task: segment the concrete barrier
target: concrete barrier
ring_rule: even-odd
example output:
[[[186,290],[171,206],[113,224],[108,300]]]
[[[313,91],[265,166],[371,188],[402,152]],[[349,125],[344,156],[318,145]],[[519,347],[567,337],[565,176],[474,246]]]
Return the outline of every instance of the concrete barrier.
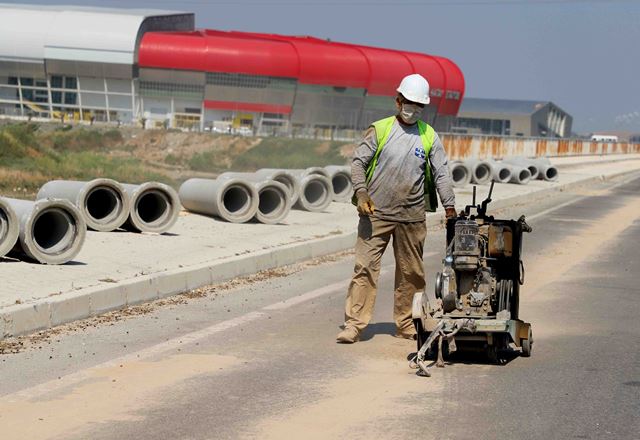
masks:
[[[614,142],[596,142],[584,139],[527,138],[516,136],[497,136],[477,135],[447,134],[441,133],[440,137],[446,148],[449,159],[459,160],[471,157],[500,159],[509,156],[539,157],[544,156],[554,157],[584,155],[597,155],[620,154],[640,153],[640,143]]]
[[[283,184],[277,181],[263,178],[253,173],[243,173],[227,172],[220,175],[217,179],[243,179],[250,183],[256,188],[258,196],[258,207],[254,217],[256,221],[266,224],[276,224],[281,222],[286,218],[290,211],[291,207],[291,196],[287,187]]]
[[[19,239],[11,254],[20,256],[24,255],[40,263],[53,265],[66,263],[74,258],[80,252],[86,236],[86,224],[78,209],[70,201],[59,199],[47,199],[32,201],[6,198],[5,200],[16,213],[19,223]]]
[[[468,165],[461,161],[450,161],[449,164],[452,182],[455,187],[463,187],[471,182],[471,170]]]
[[[142,232],[163,233],[169,230],[176,222],[181,208],[179,199],[174,189],[164,184],[156,182],[147,182],[139,185],[129,184],[122,184],[130,199],[130,207],[128,219],[124,224],[123,228],[131,231]]]
[[[19,225],[18,218],[14,210],[8,202],[2,198],[0,198],[0,257],[4,256],[14,248],[19,236]]]
[[[69,201],[77,207],[85,220],[88,228],[98,231],[106,232],[115,230],[122,226],[129,216],[129,197],[122,185],[111,179],[100,178],[89,181],[75,181],[57,180],[51,181],[42,186],[37,195],[36,199],[64,199]]]
[[[333,193],[334,193],[333,201],[340,202],[350,202],[353,195],[353,189],[351,179],[351,168],[347,166],[339,166],[331,165],[324,168],[328,173],[331,180]]]
[[[179,189],[180,200],[185,208],[193,212],[215,216],[232,223],[243,223],[249,221],[256,215],[259,205],[259,199],[258,192],[253,184],[244,179],[234,178],[213,179],[193,178],[185,181]]]

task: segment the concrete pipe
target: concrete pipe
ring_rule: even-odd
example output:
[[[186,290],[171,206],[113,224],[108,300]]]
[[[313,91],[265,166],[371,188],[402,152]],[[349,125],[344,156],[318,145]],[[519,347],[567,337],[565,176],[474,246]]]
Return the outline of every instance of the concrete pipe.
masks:
[[[263,181],[255,184],[259,200],[258,209],[254,217],[258,222],[266,224],[277,224],[282,222],[289,214],[291,207],[290,197],[288,189],[281,183],[274,181]]]
[[[329,171],[325,168],[321,167],[309,167],[304,170],[306,175],[307,174],[313,174],[320,175],[326,177],[330,179],[331,175]],[[299,170],[291,170],[294,171],[301,171]]]
[[[277,224],[284,220],[289,213],[291,208],[291,197],[288,188],[283,184],[274,180],[265,179],[251,173],[243,173],[227,172],[220,175],[217,179],[244,179],[253,184],[257,191],[258,197],[258,208],[254,218],[257,222],[268,224]]]
[[[139,185],[129,184],[122,184],[130,199],[130,207],[128,220],[123,225],[124,229],[136,232],[148,232],[161,234],[167,231],[174,225],[177,220],[181,207],[176,191],[168,185],[156,182],[147,182]]]
[[[475,158],[469,158],[464,161],[465,163],[471,171],[471,182],[475,184],[485,184],[490,182],[492,177],[491,172],[491,167],[486,161]]]
[[[36,199],[66,199],[75,205],[83,216],[88,228],[98,231],[108,232],[117,229],[124,224],[129,215],[129,197],[122,185],[111,179],[100,178],[89,181],[74,181],[54,180],[43,185],[37,195]]]
[[[512,157],[508,157],[503,159],[503,163],[524,167],[528,168],[530,172],[531,176],[530,178],[534,180],[538,178],[539,171],[537,166],[532,160],[525,157],[519,156]]]
[[[296,202],[300,191],[300,186],[297,178],[289,170],[281,169],[261,169],[252,174],[267,180],[274,180],[286,186],[289,192],[291,203],[292,204]]]
[[[470,183],[471,179],[471,170],[464,162],[460,161],[450,161],[449,166],[453,185],[456,187],[461,187],[465,186]]]
[[[304,170],[292,170],[296,174],[300,187],[298,198],[294,205],[294,208],[314,212],[323,212],[329,205],[333,198],[332,184],[330,179],[322,175],[318,174],[308,173]]]
[[[34,201],[11,199],[5,199],[15,212],[19,221],[19,240],[11,253],[23,254],[36,261],[43,264],[64,264],[73,259],[80,252],[86,236],[86,224],[79,210],[70,201],[59,199],[45,199]]]
[[[258,193],[254,185],[246,180],[237,178],[210,179],[192,178],[184,182],[179,189],[179,197],[184,207],[193,212],[215,216],[233,223],[243,223],[248,221],[256,215],[259,205]]]
[[[17,242],[19,235],[19,225],[18,218],[14,210],[8,202],[2,198],[0,198],[0,257],[2,257],[12,250]]]
[[[528,184],[531,179],[531,174],[528,168],[526,167],[515,165],[506,165],[510,167],[511,174],[511,178],[509,182],[519,184]]]
[[[552,181],[557,181],[559,177],[559,173],[557,168],[553,166],[548,158],[544,157],[539,157],[530,160],[537,166],[539,173],[537,177],[539,180]]]
[[[503,183],[508,183],[511,179],[511,171],[509,166],[505,164],[496,161],[492,159],[485,159],[484,161],[490,166],[491,170],[491,178],[494,182]]]
[[[351,168],[347,166],[326,166],[325,170],[329,173],[332,185],[332,189],[334,194],[333,201],[340,202],[350,202],[353,195],[353,191],[351,179]]]

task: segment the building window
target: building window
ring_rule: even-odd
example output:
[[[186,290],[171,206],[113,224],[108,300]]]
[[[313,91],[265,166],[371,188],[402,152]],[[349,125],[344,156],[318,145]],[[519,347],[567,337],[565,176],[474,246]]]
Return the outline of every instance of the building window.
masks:
[[[55,76],[51,76],[51,78],[50,83],[52,88],[62,88],[63,83],[63,79],[62,76],[54,75]]]
[[[250,88],[266,88],[287,89],[291,89],[295,88],[296,80],[288,78],[280,78],[264,76],[214,72],[208,72],[206,75],[206,83],[210,85]]]
[[[70,93],[68,92],[64,94],[64,103],[67,104],[71,105],[75,105],[77,101],[77,94],[75,93]]]
[[[203,86],[196,84],[176,84],[167,82],[145,81],[140,81],[139,85],[141,93],[147,96],[171,96],[194,97],[195,94],[200,100],[204,92]]]
[[[73,89],[73,90],[77,89],[77,81],[75,77],[66,77],[64,78],[65,88],[68,89]]]
[[[456,123],[454,128],[459,129],[464,129],[463,132],[468,133],[473,133],[473,132],[490,135],[505,135],[510,134],[511,125],[510,124],[510,120],[494,119],[468,118],[457,118]]]

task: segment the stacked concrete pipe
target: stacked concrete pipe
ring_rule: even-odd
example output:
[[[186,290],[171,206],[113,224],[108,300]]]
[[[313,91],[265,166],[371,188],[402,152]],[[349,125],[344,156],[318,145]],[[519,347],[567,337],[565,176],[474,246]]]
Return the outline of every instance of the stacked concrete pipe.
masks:
[[[501,183],[508,183],[511,179],[511,175],[512,173],[509,165],[504,164],[496,161],[492,159],[486,159],[483,161],[490,166],[491,170],[491,178],[494,182]]]
[[[220,175],[217,179],[243,179],[251,183],[257,191],[258,197],[258,208],[254,216],[255,220],[261,223],[268,224],[277,224],[283,221],[289,213],[291,208],[291,197],[288,188],[283,184],[274,180],[266,179],[251,173],[240,173],[228,172]]]
[[[79,210],[70,201],[59,199],[47,199],[32,201],[13,199],[8,198],[3,200],[14,210],[19,222],[19,240],[12,252],[19,255],[23,254],[40,263],[53,265],[66,263],[74,258],[80,252],[86,236],[86,224]]]
[[[549,159],[545,157],[537,157],[539,158],[530,159],[533,164],[537,167],[539,172],[537,177],[539,180],[552,181],[557,181],[559,176],[558,169],[552,165]]]
[[[43,185],[37,195],[36,199],[61,199],[68,200],[78,208],[84,219],[89,229],[106,232],[115,230],[122,226],[129,216],[129,197],[122,185],[111,179],[100,178],[89,181],[74,181],[54,180]]]
[[[515,156],[511,157],[503,158],[503,163],[527,168],[530,172],[530,179],[534,179],[534,180],[538,178],[539,172],[537,165],[530,159],[520,156]]]
[[[184,181],[179,190],[180,201],[185,208],[192,212],[214,216],[233,223],[243,223],[249,221],[256,215],[259,205],[259,198],[257,189],[253,184],[244,179],[233,178],[213,179],[194,178]]]
[[[292,206],[297,201],[300,190],[298,179],[288,170],[284,169],[273,169],[265,168],[257,171],[253,174],[266,180],[273,180],[282,184],[286,187],[290,195],[290,199]]]
[[[331,179],[331,175],[327,169],[322,167],[309,167],[304,170],[306,174],[314,174],[323,176]],[[297,170],[295,171],[299,171],[301,170]]]
[[[350,202],[353,195],[353,191],[351,179],[351,168],[347,166],[338,166],[333,165],[324,167],[328,173],[332,183],[332,189],[334,194],[333,201],[340,202]]]
[[[510,169],[511,173],[511,178],[509,182],[517,184],[528,184],[531,179],[531,174],[530,170],[526,167],[522,166],[507,164]]]
[[[465,186],[470,183],[471,179],[471,169],[462,161],[456,160],[449,162],[449,166],[452,180],[453,186],[457,187],[461,187]]]
[[[156,182],[147,182],[139,185],[129,184],[122,184],[130,199],[129,208],[130,206],[128,220],[124,223],[123,228],[135,232],[148,232],[161,234],[169,230],[176,222],[181,208],[178,196],[174,189],[167,185]]]
[[[316,172],[316,169],[298,169],[296,170],[289,170],[298,180],[300,191],[299,189],[298,198],[293,208],[314,212],[324,212],[333,199],[333,192],[331,180],[322,173]]]
[[[17,242],[19,235],[19,225],[18,218],[14,210],[6,199],[0,198],[0,257],[2,257],[12,250]]]
[[[485,184],[490,182],[492,177],[491,170],[491,166],[486,161],[475,158],[469,158],[465,160],[465,163],[471,171],[471,182],[477,184]]]

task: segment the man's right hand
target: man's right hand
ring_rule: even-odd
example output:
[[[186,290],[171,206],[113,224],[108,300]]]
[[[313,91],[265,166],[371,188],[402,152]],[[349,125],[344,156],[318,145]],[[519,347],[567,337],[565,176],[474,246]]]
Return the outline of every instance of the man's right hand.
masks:
[[[357,204],[357,210],[359,214],[368,216],[373,214],[375,207],[373,202],[369,195],[365,189],[361,189],[356,192]]]

